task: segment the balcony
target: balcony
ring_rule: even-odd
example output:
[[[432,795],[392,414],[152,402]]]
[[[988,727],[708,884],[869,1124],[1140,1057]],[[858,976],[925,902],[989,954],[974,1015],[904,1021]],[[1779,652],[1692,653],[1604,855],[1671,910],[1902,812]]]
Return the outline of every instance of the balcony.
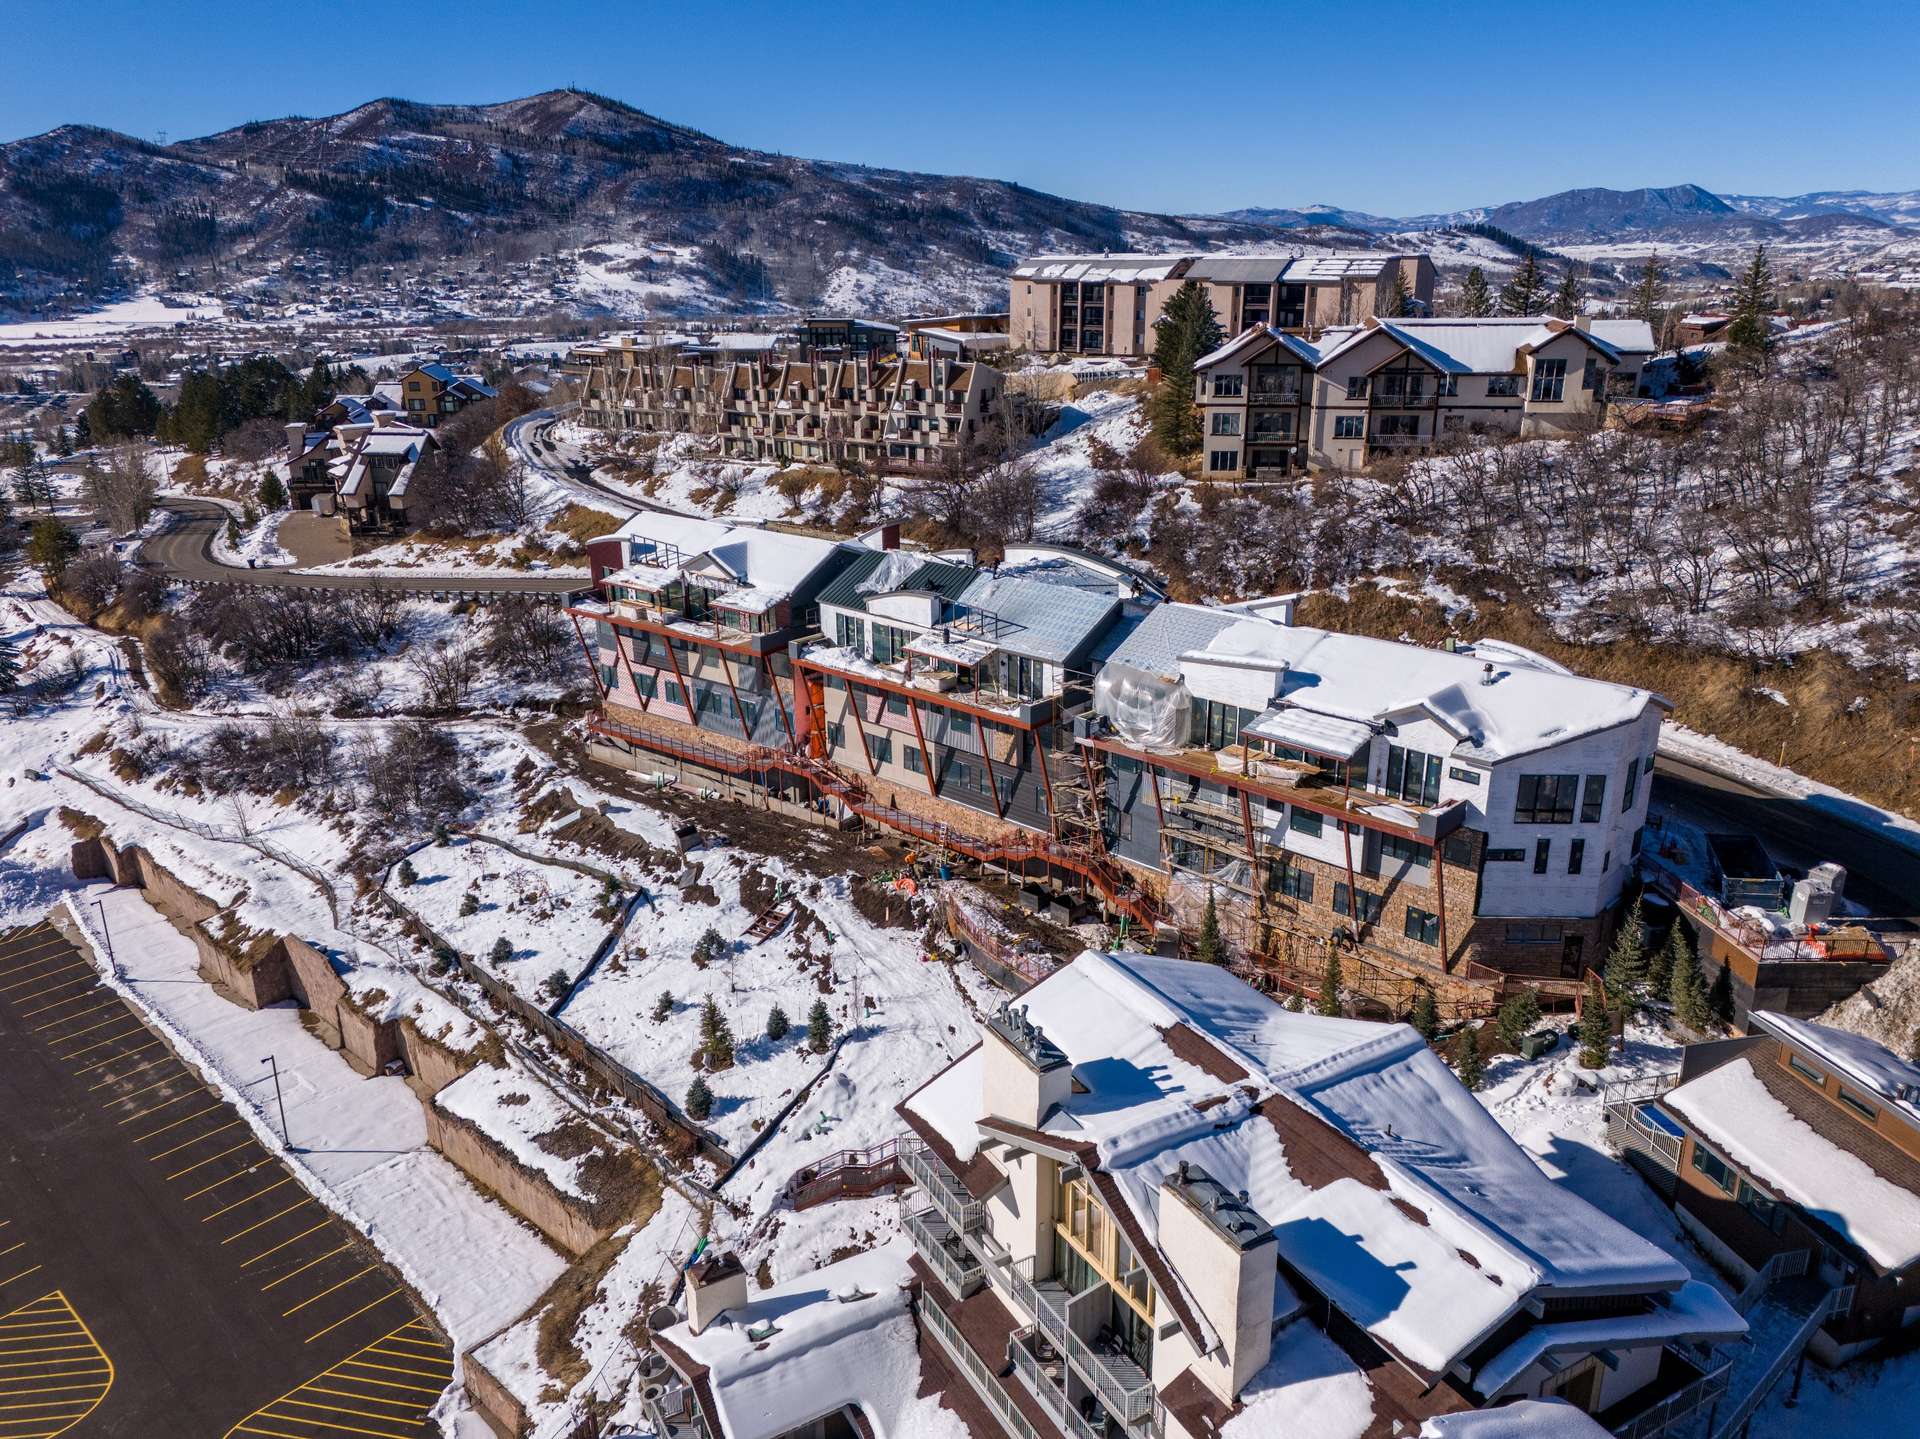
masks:
[[[658,1439],[711,1439],[711,1434],[690,1389],[676,1375],[664,1384],[649,1384],[642,1392],[642,1403],[649,1423]]]
[[[986,1363],[968,1342],[955,1322],[936,1302],[922,1302],[918,1311],[926,1329],[936,1340],[1007,1433],[1019,1439],[1048,1439],[1023,1412],[997,1371]]]
[[[903,1146],[901,1153],[902,1166],[908,1178],[926,1193],[949,1228],[960,1234],[972,1233],[984,1226],[985,1212],[984,1202],[972,1198],[958,1180],[927,1146]]]
[[[1129,1425],[1146,1419],[1152,1410],[1153,1392],[1149,1374],[1115,1345],[1095,1347],[1073,1330],[1068,1312],[1069,1304],[1097,1294],[1096,1307],[1108,1301],[1109,1286],[1103,1282],[1075,1296],[1053,1281],[1033,1281],[1016,1266],[1007,1271],[1013,1297],[1035,1320],[1030,1334],[1063,1357],[1106,1413]],[[1074,1415],[1074,1406],[1067,1402],[1067,1388],[1056,1385],[1058,1410],[1064,1417]],[[1049,1394],[1035,1391],[1044,1402],[1051,1402]],[[1103,1435],[1104,1429],[1096,1425],[1094,1435]]]
[[[985,1282],[983,1265],[963,1240],[934,1208],[904,1212],[903,1222],[922,1260],[937,1274],[955,1299],[963,1299],[978,1291]]]

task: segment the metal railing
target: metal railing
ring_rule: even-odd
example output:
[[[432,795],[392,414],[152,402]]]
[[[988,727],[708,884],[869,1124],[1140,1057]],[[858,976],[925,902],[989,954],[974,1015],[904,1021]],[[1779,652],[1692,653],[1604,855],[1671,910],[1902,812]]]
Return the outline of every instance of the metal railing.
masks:
[[[923,1299],[918,1308],[926,1330],[931,1334],[965,1375],[975,1391],[1012,1439],[1042,1439],[1041,1435],[1021,1411],[996,1372],[971,1348],[953,1322],[935,1302]]]
[[[1098,1353],[1072,1329],[1064,1308],[1049,1302],[1050,1297],[1016,1267],[1008,1275],[1014,1298],[1029,1312],[1038,1331],[1060,1350],[1109,1410],[1128,1424],[1148,1416],[1154,1395],[1150,1378],[1138,1365]]]
[[[909,1179],[926,1192],[942,1216],[956,1232],[965,1234],[984,1224],[985,1210],[984,1202],[971,1197],[957,1179],[927,1146],[920,1144],[902,1144],[899,1156],[902,1168]]]
[[[1812,1255],[1808,1249],[1777,1252],[1755,1271],[1734,1301],[1735,1310],[1744,1315],[1751,1309],[1777,1280],[1806,1275]]]
[[[1712,1439],[1728,1439],[1737,1434],[1757,1410],[1773,1387],[1799,1357],[1813,1336],[1832,1314],[1840,1300],[1840,1290],[1829,1290],[1813,1309],[1749,1391],[1714,1429]]]
[[[956,1300],[965,1298],[978,1290],[984,1282],[984,1272],[982,1264],[968,1252],[954,1231],[934,1208],[903,1213],[903,1223],[914,1243],[917,1253],[938,1275]],[[961,1249],[961,1258],[955,1255],[955,1248]]]
[[[1613,1432],[1617,1439],[1659,1439],[1689,1425],[1696,1415],[1718,1403],[1727,1391],[1731,1361],[1725,1361],[1675,1392],[1658,1401]]]

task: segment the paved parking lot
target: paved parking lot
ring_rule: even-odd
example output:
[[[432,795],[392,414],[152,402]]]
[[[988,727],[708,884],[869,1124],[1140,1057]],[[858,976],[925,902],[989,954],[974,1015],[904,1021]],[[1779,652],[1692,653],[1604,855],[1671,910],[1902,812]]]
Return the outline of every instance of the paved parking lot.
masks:
[[[10,1162],[0,1166],[0,1437],[50,1439],[54,1435],[276,1436],[280,1439],[413,1439],[438,1432],[426,1415],[452,1373],[451,1349],[413,1297],[364,1240],[310,1194],[217,1090],[209,1088],[100,976],[90,957],[46,924],[0,934],[0,1133]]]

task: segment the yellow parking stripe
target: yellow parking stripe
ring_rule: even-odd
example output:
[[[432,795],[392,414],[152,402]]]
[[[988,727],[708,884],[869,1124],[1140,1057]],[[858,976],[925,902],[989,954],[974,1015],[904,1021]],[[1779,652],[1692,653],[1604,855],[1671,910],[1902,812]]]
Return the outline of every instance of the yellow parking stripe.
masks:
[[[58,1290],[0,1316],[7,1329],[0,1333],[0,1429],[11,1439],[51,1439],[72,1429],[92,1413],[114,1384],[113,1363],[63,1293]],[[53,1333],[23,1333],[21,1328],[39,1329],[54,1325]]]
[[[255,1141],[250,1137],[228,1148],[165,1176],[168,1181],[178,1179],[223,1157],[246,1147]]]
[[[417,1399],[405,1399],[374,1394],[359,1393],[351,1390],[330,1388],[315,1381],[306,1386],[309,1392],[333,1394],[352,1399],[362,1403],[375,1402],[385,1403],[399,1407],[427,1412],[432,1406]],[[279,1402],[293,1402],[288,1399]],[[333,1375],[338,1379],[344,1376]]]
[[[271,1156],[254,1162],[247,1167],[204,1186],[183,1196],[182,1201],[187,1202],[225,1184],[248,1177],[273,1163]]]
[[[319,1264],[351,1247],[350,1242],[345,1242],[321,1255],[304,1263],[294,1270],[263,1286],[261,1292],[266,1292],[290,1280],[306,1270]]]
[[[296,1242],[310,1234],[327,1226],[332,1221],[330,1216],[289,1239],[281,1241],[268,1250],[263,1252],[244,1262],[241,1267],[245,1268]]]
[[[110,1075],[105,1079],[90,1086],[87,1092],[93,1092],[117,1083],[126,1078],[174,1060],[175,1056],[168,1054],[145,1062],[119,1074]]]
[[[356,1371],[362,1367],[384,1368],[360,1357],[418,1324],[417,1318],[246,1417],[228,1431],[227,1439],[242,1435],[259,1435],[274,1439],[319,1439],[319,1431],[371,1436],[375,1439],[415,1439],[427,1433],[432,1403],[452,1378],[451,1350],[443,1350],[445,1365],[438,1373],[418,1376],[443,1380],[439,1387],[376,1378]],[[382,1404],[397,1412],[366,1409],[367,1404]],[[372,1392],[375,1388],[400,1391],[398,1395]]]
[[[68,1004],[80,1002],[93,996],[99,989],[96,985],[64,1000],[58,1001],[23,1012],[18,1016],[22,1019],[35,1016],[61,1008]]]
[[[92,1062],[73,1071],[73,1075],[83,1074],[151,1050],[164,1044],[163,1040],[155,1039],[150,1044],[138,1047],[122,1054],[111,1056],[96,1062]]]
[[[19,995],[10,1002],[19,1003],[77,984],[97,985],[97,975],[93,974],[90,966],[73,966],[75,971],[86,971]],[[28,1017],[45,1011],[39,1008],[31,1011],[23,1011],[21,1017]],[[27,983],[38,983],[48,976],[41,976]]]
[[[152,1160],[157,1161],[194,1145],[212,1136],[240,1126],[244,1121],[235,1119],[165,1150],[160,1151],[150,1156]]]
[[[293,1181],[293,1176],[289,1174],[263,1189],[231,1202],[203,1217],[202,1223],[209,1222],[244,1204],[249,1203]]]
[[[229,1244],[306,1205],[314,1202],[312,1196],[308,1196],[222,1240],[222,1246]]]
[[[144,1030],[144,1026],[136,1020],[132,1027],[93,1043],[64,1053],[56,1053],[55,1057],[68,1060],[93,1051]],[[66,1042],[63,1038],[52,1042],[56,1044]]]
[[[76,1019],[88,1017],[106,1010],[123,1008],[116,996],[92,1010],[81,1011],[73,1015],[66,1016],[33,1028],[28,1032],[39,1033],[72,1022]]]
[[[140,1095],[176,1082],[181,1076],[170,1076],[125,1094],[102,1102],[104,1106],[110,1106],[130,1101]],[[124,1125],[154,1111],[155,1106],[150,1106],[117,1121],[119,1125]],[[183,1095],[170,1097],[165,1103],[172,1104],[187,1096]]]
[[[0,988],[2,994],[26,987],[37,979],[53,974],[62,973],[89,966],[76,962],[76,955],[50,955],[40,961],[8,969],[5,973],[12,983]]]
[[[139,1143],[176,1129],[197,1119],[222,1108],[221,1101],[216,1099],[203,1109],[167,1123],[142,1135],[135,1136],[132,1142]],[[211,1097],[203,1091],[200,1097],[205,1098]]]
[[[0,994],[9,994],[40,982],[55,974],[70,973],[93,969],[90,964],[70,957],[59,968],[45,968],[39,974],[4,985],[0,985]]]
[[[110,1026],[121,1021],[126,1017],[124,1010],[122,1014],[47,1041],[51,1045],[64,1044],[74,1039]],[[84,1018],[99,1011],[92,1011],[85,1014],[73,1016],[73,1018]]]
[[[397,1381],[381,1380],[355,1373],[349,1374],[343,1372],[348,1365],[380,1369],[385,1372],[418,1373],[418,1371],[397,1369],[390,1366],[372,1364],[358,1359],[349,1359],[341,1363],[334,1372],[337,1377],[357,1383],[376,1384],[423,1393],[439,1394],[442,1390]],[[433,1377],[422,1373],[419,1377]]]
[[[375,1266],[369,1265],[362,1270],[340,1281],[296,1304],[288,1310],[283,1312],[282,1317],[288,1317],[327,1296],[347,1286],[375,1270]]]
[[[327,1412],[350,1415],[392,1423],[407,1423],[406,1416],[358,1409],[345,1404],[306,1401],[288,1397],[280,1400],[276,1404],[318,1409]],[[298,1416],[281,1416],[296,1420]],[[307,1392],[333,1392],[329,1391],[310,1390]],[[317,1422],[313,1421],[298,1420],[298,1422]],[[351,1399],[359,1397],[348,1395]]]
[[[309,1344],[392,1298],[403,1295],[404,1291],[398,1287],[385,1294],[307,1337],[303,1342]]]
[[[0,1280],[0,1288],[4,1286],[39,1271],[41,1266],[36,1264],[26,1269]]]

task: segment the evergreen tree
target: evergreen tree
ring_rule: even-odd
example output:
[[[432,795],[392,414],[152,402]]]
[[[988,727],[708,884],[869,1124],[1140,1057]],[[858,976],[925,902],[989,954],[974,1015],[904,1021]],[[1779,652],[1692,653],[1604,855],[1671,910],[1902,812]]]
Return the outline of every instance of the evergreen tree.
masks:
[[[786,1036],[790,1029],[790,1021],[783,1008],[776,1003],[770,1011],[767,1019],[765,1033],[770,1041],[778,1042]]]
[[[1484,1081],[1484,1064],[1477,1030],[1470,1026],[1462,1029],[1456,1037],[1453,1048],[1452,1060],[1458,1079],[1469,1091],[1479,1091]]]
[[[402,858],[396,872],[396,877],[400,885],[404,887],[410,887],[416,882],[417,873],[409,858]]]
[[[444,847],[449,843],[450,833],[445,820],[436,820],[432,828],[433,843],[438,847]]]
[[[1325,1016],[1339,1016],[1342,1012],[1341,996],[1342,976],[1340,961],[1337,953],[1329,953],[1328,958],[1315,1008],[1316,1013]]]
[[[1284,1008],[1293,1013],[1302,1013],[1305,1009],[1305,1003],[1301,993],[1294,992],[1289,994],[1284,1003]]]
[[[1403,318],[1414,314],[1414,299],[1407,285],[1403,272],[1396,266],[1393,274],[1391,287],[1382,311],[1385,318]]]
[[[1680,1024],[1695,1031],[1705,1031],[1712,1019],[1706,983],[1701,975],[1695,954],[1690,944],[1683,943],[1674,953],[1669,989],[1675,1019]]]
[[[1496,1036],[1505,1048],[1517,1051],[1520,1043],[1540,1020],[1540,1007],[1537,995],[1531,988],[1521,990],[1501,1005],[1496,1018]]]
[[[504,935],[497,938],[490,950],[489,954],[490,962],[497,966],[503,965],[511,961],[513,957],[513,946],[510,940]]]
[[[713,1095],[703,1077],[696,1075],[688,1090],[684,1107],[689,1117],[697,1121],[705,1121],[711,1114],[713,1103]]]
[[[1606,1066],[1612,1043],[1612,1021],[1604,990],[1597,975],[1590,975],[1578,1027],[1580,1046],[1579,1062],[1586,1068],[1598,1069]]]
[[[65,573],[70,562],[79,549],[78,541],[73,532],[53,516],[48,516],[36,522],[31,531],[26,551],[27,562],[41,571],[49,585],[55,584]]]
[[[1771,339],[1769,320],[1775,305],[1773,276],[1765,244],[1759,244],[1737,283],[1730,322],[1726,332],[1729,349],[1748,358],[1764,356]]]
[[[1529,246],[1519,268],[1500,291],[1499,310],[1505,316],[1525,316],[1539,314],[1544,307],[1547,295],[1546,282],[1539,265],[1537,253]]]
[[[19,687],[19,665],[17,653],[13,640],[8,636],[0,634],[0,694],[12,693]]]
[[[652,1019],[656,1024],[665,1022],[673,1013],[675,1002],[671,992],[663,991],[658,997],[652,1012]]]
[[[1615,936],[1614,942],[1605,964],[1604,979],[1610,1001],[1617,1007],[1630,1009],[1639,1002],[1645,991],[1648,964],[1642,926],[1643,912],[1641,901],[1636,899]]]
[[[1554,295],[1551,312],[1562,318],[1572,320],[1581,313],[1582,295],[1573,269],[1570,265],[1563,275]]]
[[[697,941],[692,954],[692,959],[696,967],[704,969],[715,959],[724,954],[728,944],[717,928],[709,926],[702,934]]]
[[[335,391],[335,380],[324,359],[315,362],[304,382],[298,398],[305,413],[316,411],[329,403]],[[300,414],[289,418],[303,418]]]
[[[809,1013],[807,1029],[809,1048],[815,1053],[824,1053],[832,1040],[833,1029],[831,1017],[823,999],[816,999]]]
[[[10,552],[14,541],[13,508],[13,498],[5,488],[0,488],[0,556]]]
[[[1648,998],[1664,1002],[1669,997],[1672,971],[1678,948],[1687,946],[1688,942],[1684,928],[1676,917],[1664,943],[1657,949],[1650,952],[1647,957],[1644,992]]]
[[[1462,286],[1460,305],[1463,314],[1469,317],[1484,317],[1492,315],[1495,301],[1486,277],[1482,269],[1477,264],[1468,271]]]
[[[1215,893],[1209,888],[1195,955],[1198,961],[1209,964],[1220,964],[1225,962],[1226,957],[1221,940]]]
[[[565,996],[570,986],[569,978],[563,969],[554,969],[545,980],[543,988],[550,1000],[556,1002]]]
[[[1410,1024],[1430,1045],[1435,1039],[1440,1029],[1440,1020],[1436,996],[1429,985],[1421,983],[1418,987],[1411,1013]]]
[[[1735,1006],[1729,965],[1722,962],[1709,989],[1707,999],[1708,1007],[1715,1021],[1722,1027],[1732,1027],[1735,1015]]]
[[[287,504],[287,493],[276,469],[269,467],[258,486],[258,499],[264,510],[271,512],[281,510]]]
[[[1656,253],[1650,253],[1646,259],[1632,291],[1632,313],[1652,326],[1664,298],[1665,288],[1664,270]]]
[[[74,445],[72,435],[65,423],[57,427],[54,435],[53,448],[56,456],[62,458],[70,457],[74,452]]]
[[[459,910],[459,914],[463,917],[471,916],[479,911],[480,903],[478,896],[473,891],[469,891],[463,895]]]
[[[1192,279],[1182,284],[1167,301],[1155,326],[1156,338],[1152,361],[1162,376],[1148,408],[1154,436],[1170,454],[1184,456],[1198,452],[1201,442],[1200,410],[1195,402],[1195,361],[1220,345],[1224,333],[1202,286]]]
[[[731,1066],[734,1061],[734,1044],[729,1025],[713,997],[709,996],[703,1006],[701,1020],[701,1052],[709,1070],[719,1070]]]

